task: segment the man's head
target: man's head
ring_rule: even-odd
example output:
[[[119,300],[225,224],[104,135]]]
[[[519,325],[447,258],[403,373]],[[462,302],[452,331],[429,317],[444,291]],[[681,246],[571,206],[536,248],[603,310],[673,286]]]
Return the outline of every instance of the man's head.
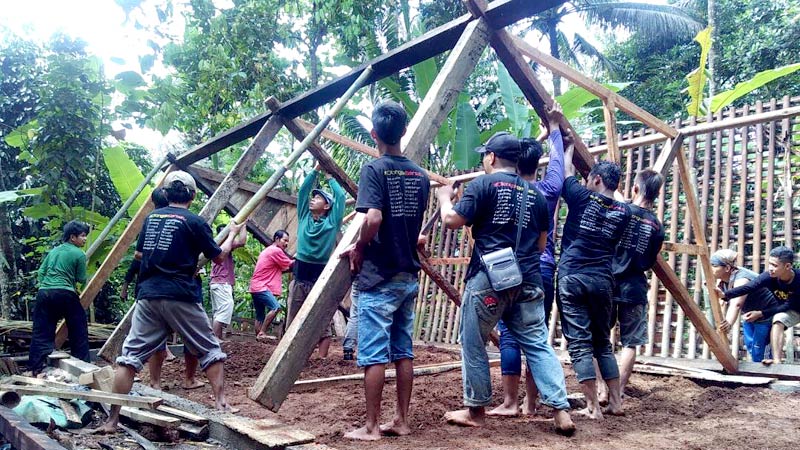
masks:
[[[726,282],[729,281],[731,272],[736,269],[736,265],[738,254],[736,251],[728,249],[720,249],[713,253],[710,258],[710,263],[712,267],[712,272],[715,278]]]
[[[284,230],[279,230],[274,233],[273,238],[273,245],[274,245],[284,250],[288,247],[289,243],[289,233]]]
[[[521,153],[517,165],[519,174],[524,177],[535,175],[539,165],[539,161],[543,153],[542,144],[535,139],[529,138],[524,138],[520,140]]]
[[[659,173],[651,169],[644,169],[638,173],[635,179],[633,187],[633,192],[634,198],[641,196],[641,198],[646,204],[653,204],[658,197],[663,183],[663,176]]]
[[[609,161],[603,160],[593,166],[587,178],[586,183],[587,190],[588,189],[595,192],[601,192],[607,190],[613,191],[617,189],[621,175],[621,171],[619,165]]]
[[[72,220],[63,226],[62,241],[65,242],[69,242],[78,247],[82,247],[85,245],[90,228],[86,223],[75,220]]]
[[[173,171],[168,174],[164,181],[164,185],[167,197],[170,203],[183,204],[189,204],[195,198],[197,187],[195,182],[192,176],[186,172],[182,171]]]
[[[768,266],[768,271],[771,277],[785,280],[791,278],[791,273],[793,269],[794,253],[789,247],[784,246],[780,246],[772,249],[769,255]]]
[[[498,169],[504,169],[513,168],[516,172],[516,166],[521,153],[521,148],[519,139],[507,132],[497,132],[484,144],[474,150],[483,155],[483,166],[486,173],[491,173]]]
[[[165,189],[162,187],[158,187],[152,191],[151,195],[151,199],[156,209],[165,207],[169,205],[169,201],[167,197]]]
[[[314,189],[311,193],[311,198],[309,204],[309,209],[312,214],[317,215],[326,215],[331,209],[333,202],[332,196],[328,193],[320,189]]]
[[[400,141],[406,130],[408,117],[404,109],[399,103],[392,101],[384,101],[376,106],[372,114],[372,125],[371,136],[377,142],[379,147],[384,146],[394,147],[400,145]]]

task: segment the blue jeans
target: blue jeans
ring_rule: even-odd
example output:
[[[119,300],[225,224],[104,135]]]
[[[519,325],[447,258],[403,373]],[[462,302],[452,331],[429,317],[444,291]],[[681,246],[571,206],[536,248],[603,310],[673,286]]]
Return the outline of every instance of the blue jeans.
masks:
[[[592,358],[597,359],[602,378],[606,380],[619,378],[619,371],[610,340],[610,323],[613,281],[610,277],[581,274],[561,276],[558,281],[558,295],[557,300],[559,308],[563,335],[567,340],[567,347],[577,378],[579,382],[596,379],[596,375]]]
[[[260,322],[264,322],[266,315],[266,311],[274,311],[280,309],[280,304],[273,294],[269,291],[265,291],[263,292],[255,292],[251,293],[252,301],[255,312],[256,321]]]
[[[351,304],[349,318],[347,324],[344,338],[342,344],[344,350],[352,351],[356,348],[358,333],[358,324],[359,310],[358,306],[359,300],[359,291],[354,284],[351,290]]]
[[[414,306],[418,291],[417,274],[400,273],[368,290],[359,291],[358,350],[357,363],[360,368],[378,364],[383,364],[403,359],[413,359],[412,336],[414,316]]]
[[[761,362],[764,358],[766,348],[770,341],[771,320],[765,320],[767,321],[753,322],[742,321],[742,326],[745,346],[753,362]]]
[[[547,342],[548,333],[546,325],[543,304],[544,295],[540,287],[528,284],[500,292],[493,291],[485,273],[481,271],[468,280],[462,300],[460,334],[462,345],[462,371],[464,404],[469,407],[488,406],[491,402],[491,384],[488,358],[485,347],[489,334],[501,318],[525,355],[529,369],[540,392],[543,404],[562,410],[569,409],[563,369],[552,348]]]
[[[501,368],[503,375],[521,375],[521,350],[516,340],[508,330],[503,320],[499,320],[497,327],[500,336]],[[554,301],[554,283],[553,283],[555,267],[548,263],[540,263],[541,274],[543,282],[544,296],[545,326],[549,324],[553,301]]]

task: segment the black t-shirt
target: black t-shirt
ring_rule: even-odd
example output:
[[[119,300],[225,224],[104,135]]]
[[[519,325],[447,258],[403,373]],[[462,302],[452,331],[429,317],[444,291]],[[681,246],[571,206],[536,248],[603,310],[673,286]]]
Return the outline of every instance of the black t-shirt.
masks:
[[[793,280],[789,283],[785,283],[775,278],[770,277],[769,272],[764,272],[748,284],[725,291],[725,299],[735,298],[755,291],[760,288],[764,287],[771,291],[778,301],[777,306],[769,307],[761,310],[765,317],[769,317],[779,312],[784,312],[790,310],[800,312],[800,270],[793,269],[795,274]]]
[[[427,206],[430,184],[429,180],[423,169],[405,157],[399,156],[385,155],[362,167],[360,176],[356,210],[365,214],[369,209],[378,209],[382,211],[382,221],[378,233],[365,249],[363,265],[357,280],[362,290],[368,290],[383,281],[403,272],[416,274],[420,268],[416,247],[418,236],[422,226],[423,216]]]
[[[744,313],[752,311],[763,311],[775,308],[780,307],[781,303],[775,297],[770,290],[765,287],[760,287],[747,294],[740,311]],[[728,297],[727,292],[733,289],[733,285],[740,279],[744,279],[751,282],[757,278],[758,274],[746,268],[738,267],[729,281],[721,284],[722,290],[726,292],[726,296],[725,301],[730,301],[730,299],[735,297]],[[767,321],[771,319],[771,315],[763,318],[759,321]]]
[[[137,299],[166,299],[190,302],[199,302],[195,275],[200,252],[211,260],[222,252],[215,242],[208,224],[200,217],[186,209],[168,206],[153,211],[146,219],[135,250],[142,252],[141,268],[139,276]]]
[[[616,253],[612,262],[612,269],[619,292],[619,296],[615,296],[615,301],[623,303],[643,304],[647,302],[647,279],[645,272],[654,265],[664,240],[664,229],[654,212],[629,203],[631,217],[616,248]]]
[[[466,280],[477,274],[482,268],[480,256],[498,250],[516,246],[517,224],[525,187],[528,188],[527,206],[523,218],[523,225],[519,245],[515,252],[525,282],[542,287],[542,282],[539,261],[541,256],[537,245],[541,232],[548,232],[549,216],[546,199],[534,186],[515,174],[504,172],[498,172],[481,176],[469,183],[462,198],[454,207],[455,211],[467,220],[467,225],[471,225],[475,246],[467,272]]]
[[[562,195],[568,206],[568,213],[561,242],[561,257],[558,268],[558,278],[568,275],[583,273],[612,278],[611,263],[617,245],[628,223],[631,213],[628,205],[589,190],[580,184],[575,176],[565,179]]]

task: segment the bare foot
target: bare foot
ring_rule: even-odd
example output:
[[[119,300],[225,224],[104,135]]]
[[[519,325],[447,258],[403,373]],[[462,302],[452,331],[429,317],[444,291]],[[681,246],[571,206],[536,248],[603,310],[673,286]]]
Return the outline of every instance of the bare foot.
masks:
[[[236,408],[227,403],[225,403],[225,404],[217,406],[217,410],[233,414],[240,412],[240,408]]]
[[[556,433],[565,436],[570,437],[575,434],[576,429],[575,425],[570,416],[568,410],[557,410],[554,415],[555,429]]]
[[[482,415],[476,415],[471,412],[470,409],[452,411],[445,413],[444,419],[450,424],[468,427],[481,427],[485,425],[485,417]]]
[[[591,409],[587,407],[577,411],[575,413],[593,420],[598,420],[603,418],[603,415],[599,408],[595,409]]]
[[[188,390],[200,388],[206,385],[205,384],[205,383],[201,381],[195,379],[188,383],[185,379],[182,384],[183,388]]]
[[[621,407],[617,406],[612,406],[610,405],[602,409],[602,413],[605,415],[620,416],[624,416],[625,414]]]
[[[381,439],[381,434],[377,428],[374,432],[369,432],[366,427],[362,427],[344,434],[344,437],[348,439],[368,441],[376,441]]]
[[[149,386],[153,389],[157,390],[161,390],[162,388],[160,382],[155,382],[151,380],[151,381],[149,384]]]
[[[118,424],[111,424],[107,422],[101,426],[93,430],[92,429],[92,433],[97,434],[114,434],[118,432],[117,425]]]
[[[764,358],[766,359],[762,359],[761,363],[766,366],[772,365],[774,362],[774,360],[772,359]]]
[[[256,337],[256,340],[259,341],[264,341],[268,340],[268,338],[266,334],[259,332]]]
[[[532,416],[537,414],[538,404],[538,400],[534,400],[530,403],[527,395],[523,401],[522,410],[522,415],[530,415]]]
[[[511,417],[515,417],[519,416],[520,412],[519,406],[513,405],[514,406],[504,404],[501,405],[487,412],[487,415],[492,416]]]
[[[411,434],[411,430],[407,423],[400,423],[396,418],[390,422],[380,425],[379,430],[382,435],[391,436],[403,436]]]

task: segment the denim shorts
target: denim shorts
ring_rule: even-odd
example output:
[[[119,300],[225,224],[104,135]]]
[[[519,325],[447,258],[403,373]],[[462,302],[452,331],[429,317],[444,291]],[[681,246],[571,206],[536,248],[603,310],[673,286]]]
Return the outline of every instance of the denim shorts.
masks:
[[[273,311],[281,308],[280,304],[273,294],[269,291],[265,291],[261,292],[251,292],[251,295],[257,322],[264,322],[266,315],[266,311]]]
[[[620,341],[623,347],[633,348],[634,347],[647,344],[647,304],[636,304],[613,301],[612,305],[611,320],[610,325],[612,330],[618,320],[620,327]]]
[[[412,339],[415,300],[418,292],[417,274],[400,273],[368,290],[359,291],[358,350],[357,362],[359,367],[363,367],[406,359],[413,358]]]

